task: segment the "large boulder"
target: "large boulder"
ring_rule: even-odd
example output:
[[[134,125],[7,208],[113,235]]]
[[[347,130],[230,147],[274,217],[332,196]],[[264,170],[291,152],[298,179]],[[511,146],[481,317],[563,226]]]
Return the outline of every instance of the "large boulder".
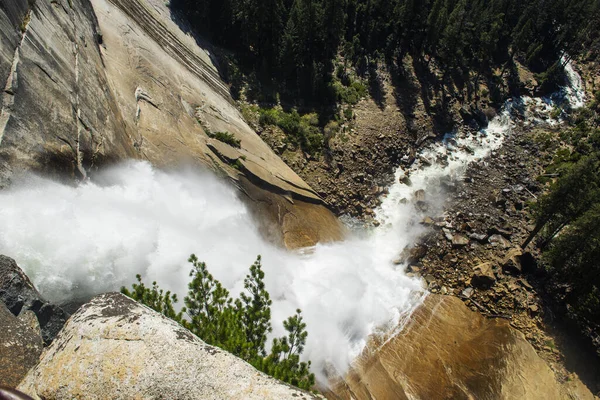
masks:
[[[27,312],[17,319],[0,301],[0,386],[16,387],[31,367],[37,364],[38,360],[43,348],[42,339],[40,335],[39,328],[35,324],[35,316]]]
[[[0,257],[0,302],[4,303],[10,312],[16,316],[28,310],[33,312],[37,317],[45,344],[49,344],[58,333],[68,318],[68,314],[58,306],[50,303],[43,298],[33,285],[27,276],[18,266],[14,260],[1,254]]]
[[[471,279],[471,283],[476,287],[484,289],[487,289],[493,286],[496,281],[495,275],[493,271],[494,263],[490,262],[486,262],[478,265],[474,268],[474,273]]]
[[[326,394],[329,399],[424,399],[482,399],[526,399],[530,400],[563,399],[593,399],[592,394],[582,385],[561,385],[549,367],[538,355],[522,334],[510,326],[508,321],[501,319],[488,319],[468,309],[460,299],[452,296],[429,295],[414,312],[405,328],[391,337],[373,338],[346,376],[332,381],[332,390]]]
[[[503,259],[501,264],[503,271],[513,274],[517,275],[522,273],[523,269],[521,261],[521,257],[523,256],[522,248],[511,248],[506,254]]]
[[[59,335],[43,354],[38,365],[31,370],[17,388],[36,399],[131,399],[135,398],[154,399],[312,399],[316,396],[280,382],[260,372],[244,361],[220,349],[208,345],[175,322],[121,294],[111,293],[95,297],[71,317]]]

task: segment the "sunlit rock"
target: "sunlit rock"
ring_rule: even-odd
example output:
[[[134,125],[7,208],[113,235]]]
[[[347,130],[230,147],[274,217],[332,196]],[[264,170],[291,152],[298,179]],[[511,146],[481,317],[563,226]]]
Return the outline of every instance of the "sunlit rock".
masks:
[[[313,399],[317,397],[280,382],[260,372],[244,361],[220,349],[208,345],[175,322],[121,294],[111,293],[98,296],[85,305],[73,316],[52,344],[44,353],[38,365],[31,370],[17,388],[36,399],[132,399],[139,398],[172,399],[228,399],[253,400]]]
[[[538,355],[522,334],[510,326],[509,321],[502,319],[489,319],[469,310],[460,299],[450,296],[430,295],[413,314],[405,329],[391,337],[373,338],[347,374],[342,378],[332,380],[332,389],[325,394],[329,399],[372,399],[504,399],[508,400],[519,399],[538,400],[557,399],[592,399],[593,395],[580,383],[559,383],[551,369]]]

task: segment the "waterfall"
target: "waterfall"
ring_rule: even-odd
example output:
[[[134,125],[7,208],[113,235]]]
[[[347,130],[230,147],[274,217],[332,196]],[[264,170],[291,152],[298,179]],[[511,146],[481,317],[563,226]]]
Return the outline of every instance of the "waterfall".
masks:
[[[185,260],[194,252],[234,296],[243,290],[243,280],[256,256],[262,254],[266,284],[273,300],[273,336],[284,335],[281,322],[298,308],[302,309],[309,334],[304,357],[311,360],[319,382],[326,383],[325,369],[342,374],[364,347],[370,335],[401,326],[426,294],[421,281],[404,274],[404,266],[392,263],[403,249],[416,241],[426,228],[418,222],[425,216],[441,211],[445,198],[444,187],[460,179],[469,163],[479,160],[500,146],[514,124],[512,111],[517,106],[528,110],[546,104],[545,100],[524,98],[508,101],[488,127],[473,135],[448,134],[443,140],[424,149],[409,170],[398,168],[395,181],[375,214],[380,225],[367,232],[356,233],[342,243],[320,244],[304,251],[287,252],[268,243],[260,235],[250,214],[233,189],[209,173],[190,168],[173,171],[161,171],[144,162],[130,161],[98,173],[93,179],[74,187],[31,175],[16,181],[10,189],[0,192],[0,252],[16,259],[45,297],[56,302],[118,289],[123,285],[130,285],[139,272],[147,283],[154,281],[183,297],[187,289],[190,266]],[[574,108],[583,98],[581,81],[566,69],[572,84],[566,95]],[[413,201],[418,190],[423,190],[429,208],[417,210]],[[398,182],[403,176],[410,179],[410,185]],[[548,110],[534,114],[548,117]]]

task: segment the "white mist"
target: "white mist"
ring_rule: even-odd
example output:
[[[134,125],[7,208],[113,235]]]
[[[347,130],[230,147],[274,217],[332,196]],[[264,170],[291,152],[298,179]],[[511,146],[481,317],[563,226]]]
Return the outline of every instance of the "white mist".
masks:
[[[273,300],[273,335],[283,335],[282,321],[297,308],[302,309],[309,333],[305,357],[313,361],[315,371],[323,381],[320,371],[326,364],[342,373],[376,327],[396,325],[419,300],[411,293],[420,289],[420,281],[406,277],[401,270],[390,262],[402,244],[396,240],[404,234],[387,229],[389,235],[373,235],[366,239],[349,238],[346,242],[318,246],[303,253],[291,253],[275,247],[261,238],[250,215],[234,190],[210,174],[198,171],[160,172],[144,162],[130,162],[105,171],[93,181],[74,187],[33,176],[14,185],[11,190],[0,193],[0,253],[14,257],[47,299],[59,302],[75,297],[116,290],[131,283],[139,272],[147,283],[154,281],[184,297],[189,279],[188,257],[192,252],[208,264],[210,270],[235,296],[243,287],[243,280],[258,253],[262,255],[267,286]]]

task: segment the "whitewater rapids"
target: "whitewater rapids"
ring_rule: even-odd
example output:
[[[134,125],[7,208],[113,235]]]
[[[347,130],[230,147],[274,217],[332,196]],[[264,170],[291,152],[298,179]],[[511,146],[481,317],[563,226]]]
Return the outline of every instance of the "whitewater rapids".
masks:
[[[168,172],[156,170],[149,163],[132,161],[100,173],[94,180],[75,187],[32,176],[15,184],[10,191],[0,193],[0,252],[16,259],[45,297],[55,302],[118,289],[123,285],[129,286],[139,272],[147,284],[153,281],[183,297],[187,289],[190,267],[186,260],[192,252],[206,262],[210,271],[236,296],[243,288],[243,279],[258,254],[262,255],[266,284],[273,300],[272,308],[274,335],[284,335],[281,321],[301,308],[310,333],[304,356],[312,361],[322,381],[321,369],[326,365],[342,373],[363,347],[367,338],[376,328],[389,329],[405,317],[419,300],[413,293],[421,289],[420,281],[406,277],[401,269],[390,262],[398,253],[398,233],[393,231],[367,239],[350,238],[345,242],[318,246],[306,252],[285,252],[262,239],[250,214],[233,189],[210,174],[195,170]]]

